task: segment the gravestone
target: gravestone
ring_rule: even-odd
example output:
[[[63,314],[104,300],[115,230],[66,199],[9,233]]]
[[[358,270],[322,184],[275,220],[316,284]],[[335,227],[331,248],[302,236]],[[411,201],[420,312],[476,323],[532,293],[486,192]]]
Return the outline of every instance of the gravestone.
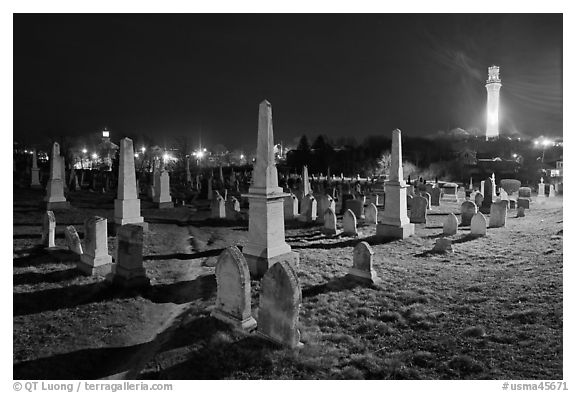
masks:
[[[150,281],[146,274],[146,271],[143,265],[143,230],[142,226],[131,224],[127,224],[118,229],[116,242],[117,258],[111,269],[112,272],[111,277],[114,284],[128,288],[140,287],[149,285]]]
[[[302,211],[298,218],[299,221],[310,223],[316,221],[317,215],[317,202],[312,194],[307,194],[302,202]]]
[[[326,209],[331,208],[335,210],[335,203],[333,199],[333,198],[328,195],[324,194],[322,194],[317,200],[317,211],[318,215],[317,220],[318,223],[323,223],[324,219],[324,213]]]
[[[364,219],[364,207],[363,203],[361,199],[355,199],[351,200],[347,200],[346,205],[347,209],[351,210],[358,219]]]
[[[344,213],[342,221],[343,227],[343,235],[352,236],[356,236],[358,235],[357,228],[357,220],[355,214],[349,209]]]
[[[442,187],[443,191],[442,200],[456,202],[458,201],[457,192],[458,185],[455,183],[444,183]]]
[[[464,187],[459,187],[457,191],[457,196],[458,202],[462,202],[462,201],[466,200],[466,191]]]
[[[485,193],[483,193],[484,198],[479,208],[480,212],[484,213],[485,214],[489,214],[492,202],[492,192],[493,194],[492,186],[492,182],[491,178],[487,178],[484,185],[484,189]]]
[[[438,187],[434,187],[432,190],[431,194],[430,192],[431,198],[431,206],[440,206],[441,193],[441,189]]]
[[[528,187],[520,187],[518,191],[518,197],[521,198],[531,199],[531,189]]]
[[[298,217],[298,205],[299,203],[297,198],[295,194],[290,193],[290,194],[284,197],[284,216],[285,220],[290,220],[294,219]]]
[[[517,204],[518,208],[529,209],[530,207],[530,199],[526,198],[522,198],[520,196],[517,200]]]
[[[432,252],[439,253],[443,253],[448,252],[452,253],[453,252],[452,241],[443,237],[436,239],[435,245],[432,251]]]
[[[485,217],[481,212],[477,212],[472,218],[471,223],[471,229],[470,234],[474,236],[486,236],[487,222]]]
[[[85,220],[84,227],[84,252],[81,256],[80,261],[77,262],[77,269],[83,273],[89,275],[105,275],[111,272],[112,258],[108,253],[107,219],[102,217],[94,216]]]
[[[555,189],[555,185],[554,184],[550,184],[549,189],[549,193],[548,197],[551,198],[555,197],[556,195]]]
[[[378,210],[375,204],[371,203],[366,207],[365,212],[365,219],[366,223],[375,224],[379,223],[378,222]]]
[[[215,198],[212,200],[211,205],[211,218],[221,219],[225,219],[226,217],[226,210],[225,201],[223,197],[217,193]]]
[[[295,348],[302,345],[300,342],[300,333],[297,327],[299,316],[299,310],[302,299],[301,289],[296,272],[291,264],[286,261],[279,261],[270,267],[263,277],[261,283],[261,289],[258,316],[257,334],[265,339],[283,346],[291,348]]]
[[[469,201],[466,201],[462,203],[460,211],[461,211],[461,217],[462,225],[465,226],[470,226],[471,224],[471,220],[472,218],[478,211],[477,205],[473,202]]]
[[[52,248],[55,247],[55,237],[56,221],[54,213],[51,211],[46,211],[43,217],[42,237],[41,240],[42,245],[48,248]]]
[[[426,223],[427,209],[426,210],[427,204],[427,199],[421,196],[415,196],[412,201],[412,206],[410,212],[410,223]]]
[[[236,220],[240,218],[240,203],[236,197],[232,196],[227,200],[225,202],[225,215],[227,219]]]
[[[489,221],[489,227],[506,227],[506,222],[508,207],[508,201],[500,201],[498,202],[494,202],[491,206]]]
[[[271,104],[265,99],[259,106],[257,152],[256,161],[253,168],[253,181],[248,193],[242,196],[249,198],[249,229],[247,241],[242,251],[247,261],[252,276],[256,278],[261,276],[278,261],[291,260],[295,267],[299,263],[299,255],[291,251],[291,247],[285,242],[284,215],[284,199],[287,195],[278,184],[278,177],[275,160]]]
[[[458,223],[457,217],[454,213],[450,213],[445,220],[443,226],[443,234],[446,235],[453,235],[457,233]]]
[[[256,328],[256,322],[251,314],[251,289],[249,268],[245,258],[236,246],[227,247],[220,255],[216,267],[217,294],[215,307],[211,313],[211,316],[229,324],[240,330],[250,331]]]
[[[538,185],[538,192],[537,197],[541,198],[546,197],[545,190],[545,185],[542,177],[540,180],[540,182]]]
[[[431,194],[427,192],[422,192],[421,195],[423,197],[426,199],[427,204],[426,208],[429,209],[433,208],[432,207],[431,202]]]
[[[64,196],[64,180],[62,176],[64,163],[63,159],[60,155],[60,148],[59,144],[55,142],[53,145],[50,160],[50,168],[49,179],[46,188],[46,196],[44,199],[46,210],[67,209],[71,206]]]
[[[355,246],[353,252],[353,264],[348,273],[348,277],[358,281],[373,284],[377,284],[381,282],[380,278],[377,275],[373,267],[373,258],[374,252],[368,243],[364,241],[362,241]]]
[[[70,250],[76,254],[81,255],[83,254],[82,245],[78,234],[74,226],[67,226],[64,231],[67,245]]]
[[[327,208],[329,209],[326,209],[323,215],[324,223],[324,225],[321,231],[325,234],[329,235],[333,235],[337,234],[337,218],[335,212],[335,210],[331,208]]]
[[[425,192],[429,193],[430,195],[432,191],[434,186],[432,183],[426,183],[425,186]]]
[[[475,197],[474,198],[474,202],[476,205],[477,206],[481,206],[482,203],[484,198],[482,193],[476,193]]]
[[[517,218],[524,217],[525,217],[525,211],[524,207],[518,207],[517,212]]]
[[[484,189],[485,185],[485,181],[483,179],[480,184],[481,184],[480,191],[481,194],[484,195],[485,195],[485,191]]]
[[[347,193],[346,194],[342,194],[342,200],[340,214],[344,214],[344,212],[348,209],[347,204],[347,203],[349,200],[353,200],[355,199],[354,195]]]
[[[140,201],[136,187],[136,175],[134,161],[134,156],[133,141],[129,138],[123,138],[120,142],[120,151],[117,198],[114,201],[114,221],[117,226],[129,224],[142,225],[144,230],[147,230],[147,225],[140,213]]]
[[[407,208],[409,208],[409,210],[412,206],[413,196],[411,195],[406,195],[406,198]]]
[[[157,178],[155,184],[155,188],[154,192],[153,201],[158,208],[173,208],[174,206],[170,192],[170,177],[168,171],[163,169],[157,173]]]
[[[37,154],[36,149],[33,150],[32,161],[31,178],[31,182],[30,187],[36,189],[41,188],[40,177],[40,170],[37,165]]]

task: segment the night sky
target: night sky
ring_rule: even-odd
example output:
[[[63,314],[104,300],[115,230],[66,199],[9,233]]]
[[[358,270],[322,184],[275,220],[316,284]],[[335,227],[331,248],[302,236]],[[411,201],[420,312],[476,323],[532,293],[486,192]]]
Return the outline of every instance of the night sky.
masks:
[[[31,142],[39,135],[83,135],[109,127],[115,140],[125,135],[148,134],[159,143],[170,143],[171,136],[186,135],[196,142],[200,133],[208,146],[220,143],[231,149],[256,145],[258,102],[267,98],[273,105],[275,139],[292,142],[301,135],[355,136],[358,141],[369,135],[388,135],[395,127],[412,136],[424,136],[455,127],[485,129],[486,78],[488,65],[501,66],[501,131],[519,133],[528,137],[541,135],[562,136],[562,14],[503,15],[390,14],[290,15],[243,14],[119,15],[93,14],[79,15],[18,15],[14,16],[14,140]]]

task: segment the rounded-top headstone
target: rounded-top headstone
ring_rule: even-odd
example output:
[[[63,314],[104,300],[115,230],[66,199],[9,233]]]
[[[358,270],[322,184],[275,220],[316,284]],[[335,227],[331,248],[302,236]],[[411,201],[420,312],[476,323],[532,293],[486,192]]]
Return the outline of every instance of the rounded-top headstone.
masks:
[[[458,222],[457,218],[454,213],[450,213],[447,217],[444,223],[443,228],[443,234],[446,235],[453,235],[457,233],[458,223]]]
[[[373,268],[373,258],[374,252],[368,243],[364,241],[362,241],[355,246],[353,252],[353,265],[349,272],[349,275],[356,279],[374,284],[379,282],[380,280]]]
[[[412,200],[412,205],[410,211],[410,223],[426,223],[426,215],[427,201],[425,197],[419,196],[415,196]]]
[[[471,222],[472,217],[478,212],[477,206],[474,202],[470,201],[466,201],[461,204],[461,215],[462,225],[467,226],[469,226]]]
[[[378,209],[374,203],[371,203],[366,207],[365,212],[365,222],[373,224],[377,224],[378,213]]]
[[[480,212],[478,212],[472,217],[471,224],[471,230],[470,234],[476,236],[486,236],[487,221],[484,215]]]
[[[355,215],[353,211],[349,209],[347,209],[343,216],[342,223],[343,221],[343,234],[346,235],[350,235],[354,236],[358,234],[357,229],[357,220]]]

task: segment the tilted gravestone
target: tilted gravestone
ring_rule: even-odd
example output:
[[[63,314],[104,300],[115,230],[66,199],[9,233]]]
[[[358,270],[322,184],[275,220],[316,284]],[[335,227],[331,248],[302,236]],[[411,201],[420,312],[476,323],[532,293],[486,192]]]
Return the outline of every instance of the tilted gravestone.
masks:
[[[443,234],[446,235],[453,235],[457,233],[458,226],[458,222],[457,218],[454,213],[450,213],[445,220],[443,226]]]
[[[427,202],[426,198],[419,196],[414,196],[412,202],[412,206],[410,210],[410,223],[426,223],[426,218],[427,214],[426,210]]]
[[[124,287],[131,288],[145,286],[149,285],[150,281],[146,274],[146,271],[143,265],[143,230],[142,226],[132,224],[128,224],[118,228],[116,243],[117,254],[116,263],[112,265],[112,278],[114,283]]]
[[[292,192],[291,194],[285,197],[284,198],[284,214],[285,220],[289,220],[297,218],[298,214],[298,206],[299,202],[296,196]]]
[[[431,205],[434,206],[440,206],[441,193],[441,189],[438,187],[434,187],[431,192],[430,194],[431,196]]]
[[[64,231],[67,245],[70,250],[76,254],[82,255],[83,253],[81,242],[78,234],[74,226],[67,226]]]
[[[85,220],[84,229],[84,252],[81,256],[80,261],[77,262],[77,269],[83,273],[89,275],[95,275],[93,274],[104,275],[110,273],[112,262],[112,257],[108,254],[107,219],[102,217],[94,216]]]
[[[322,233],[329,235],[333,235],[337,234],[337,220],[336,215],[334,209],[330,208],[326,209],[323,215],[324,223],[324,225],[322,229]]]
[[[462,225],[464,226],[468,226],[471,224],[471,220],[474,215],[478,212],[477,206],[474,202],[468,201],[466,201],[462,203],[460,211],[461,211],[461,217]]]
[[[55,237],[56,221],[55,216],[53,212],[49,210],[50,211],[46,211],[43,217],[42,238],[41,242],[44,247],[50,248],[55,247]]]
[[[245,258],[236,246],[231,246],[224,250],[220,255],[215,268],[216,272],[217,290],[216,305],[210,316],[230,324],[236,328],[246,331],[250,331],[256,328],[256,322],[251,314],[251,289],[249,268]]]
[[[471,224],[471,229],[470,234],[474,236],[485,236],[486,234],[487,225],[487,221],[484,215],[480,212],[478,212],[472,217]]]
[[[371,203],[366,207],[365,212],[365,219],[366,223],[375,224],[379,223],[378,222],[378,210],[375,204]]]
[[[344,213],[342,221],[343,225],[343,235],[352,236],[356,236],[358,235],[357,228],[357,220],[355,215],[352,210],[349,209]]]
[[[506,226],[506,222],[508,207],[508,201],[494,202],[491,206],[489,222],[489,227],[502,227]]]
[[[301,290],[297,275],[291,264],[286,261],[279,261],[270,267],[264,275],[261,282],[261,289],[258,316],[258,323],[257,332],[261,337],[278,344],[292,348],[302,345],[300,342],[300,333],[297,327],[299,315],[299,309],[302,299]]]
[[[355,246],[353,252],[353,265],[348,274],[350,278],[360,281],[372,284],[377,284],[381,281],[373,268],[373,258],[374,252],[367,242],[362,241]]]

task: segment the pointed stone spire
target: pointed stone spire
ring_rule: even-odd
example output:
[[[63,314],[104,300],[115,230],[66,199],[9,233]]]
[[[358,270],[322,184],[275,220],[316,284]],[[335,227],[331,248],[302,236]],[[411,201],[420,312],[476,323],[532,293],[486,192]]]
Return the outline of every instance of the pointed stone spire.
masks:
[[[397,182],[404,183],[403,178],[402,156],[401,137],[401,132],[398,128],[392,131],[392,142],[391,163],[389,181],[392,182]]]
[[[311,190],[307,166],[305,164],[303,167],[302,183],[303,181],[303,196],[304,196],[308,195],[311,191]]]
[[[37,153],[36,149],[33,149],[32,167],[34,169],[38,169],[37,162]]]
[[[272,120],[272,108],[270,103],[266,99],[260,103],[259,108],[258,133],[257,150],[257,158],[254,167],[253,176],[254,182],[249,192],[261,194],[282,193],[282,189],[278,185],[278,181],[277,170],[275,165],[274,150],[274,144]]]
[[[136,184],[136,175],[134,161],[134,155],[133,142],[130,138],[125,138],[120,141],[120,154],[118,184],[118,191],[117,198],[114,202],[114,220],[115,224],[120,226],[128,224],[135,224],[142,225],[145,232],[147,228],[140,213],[140,202],[138,195]]]

